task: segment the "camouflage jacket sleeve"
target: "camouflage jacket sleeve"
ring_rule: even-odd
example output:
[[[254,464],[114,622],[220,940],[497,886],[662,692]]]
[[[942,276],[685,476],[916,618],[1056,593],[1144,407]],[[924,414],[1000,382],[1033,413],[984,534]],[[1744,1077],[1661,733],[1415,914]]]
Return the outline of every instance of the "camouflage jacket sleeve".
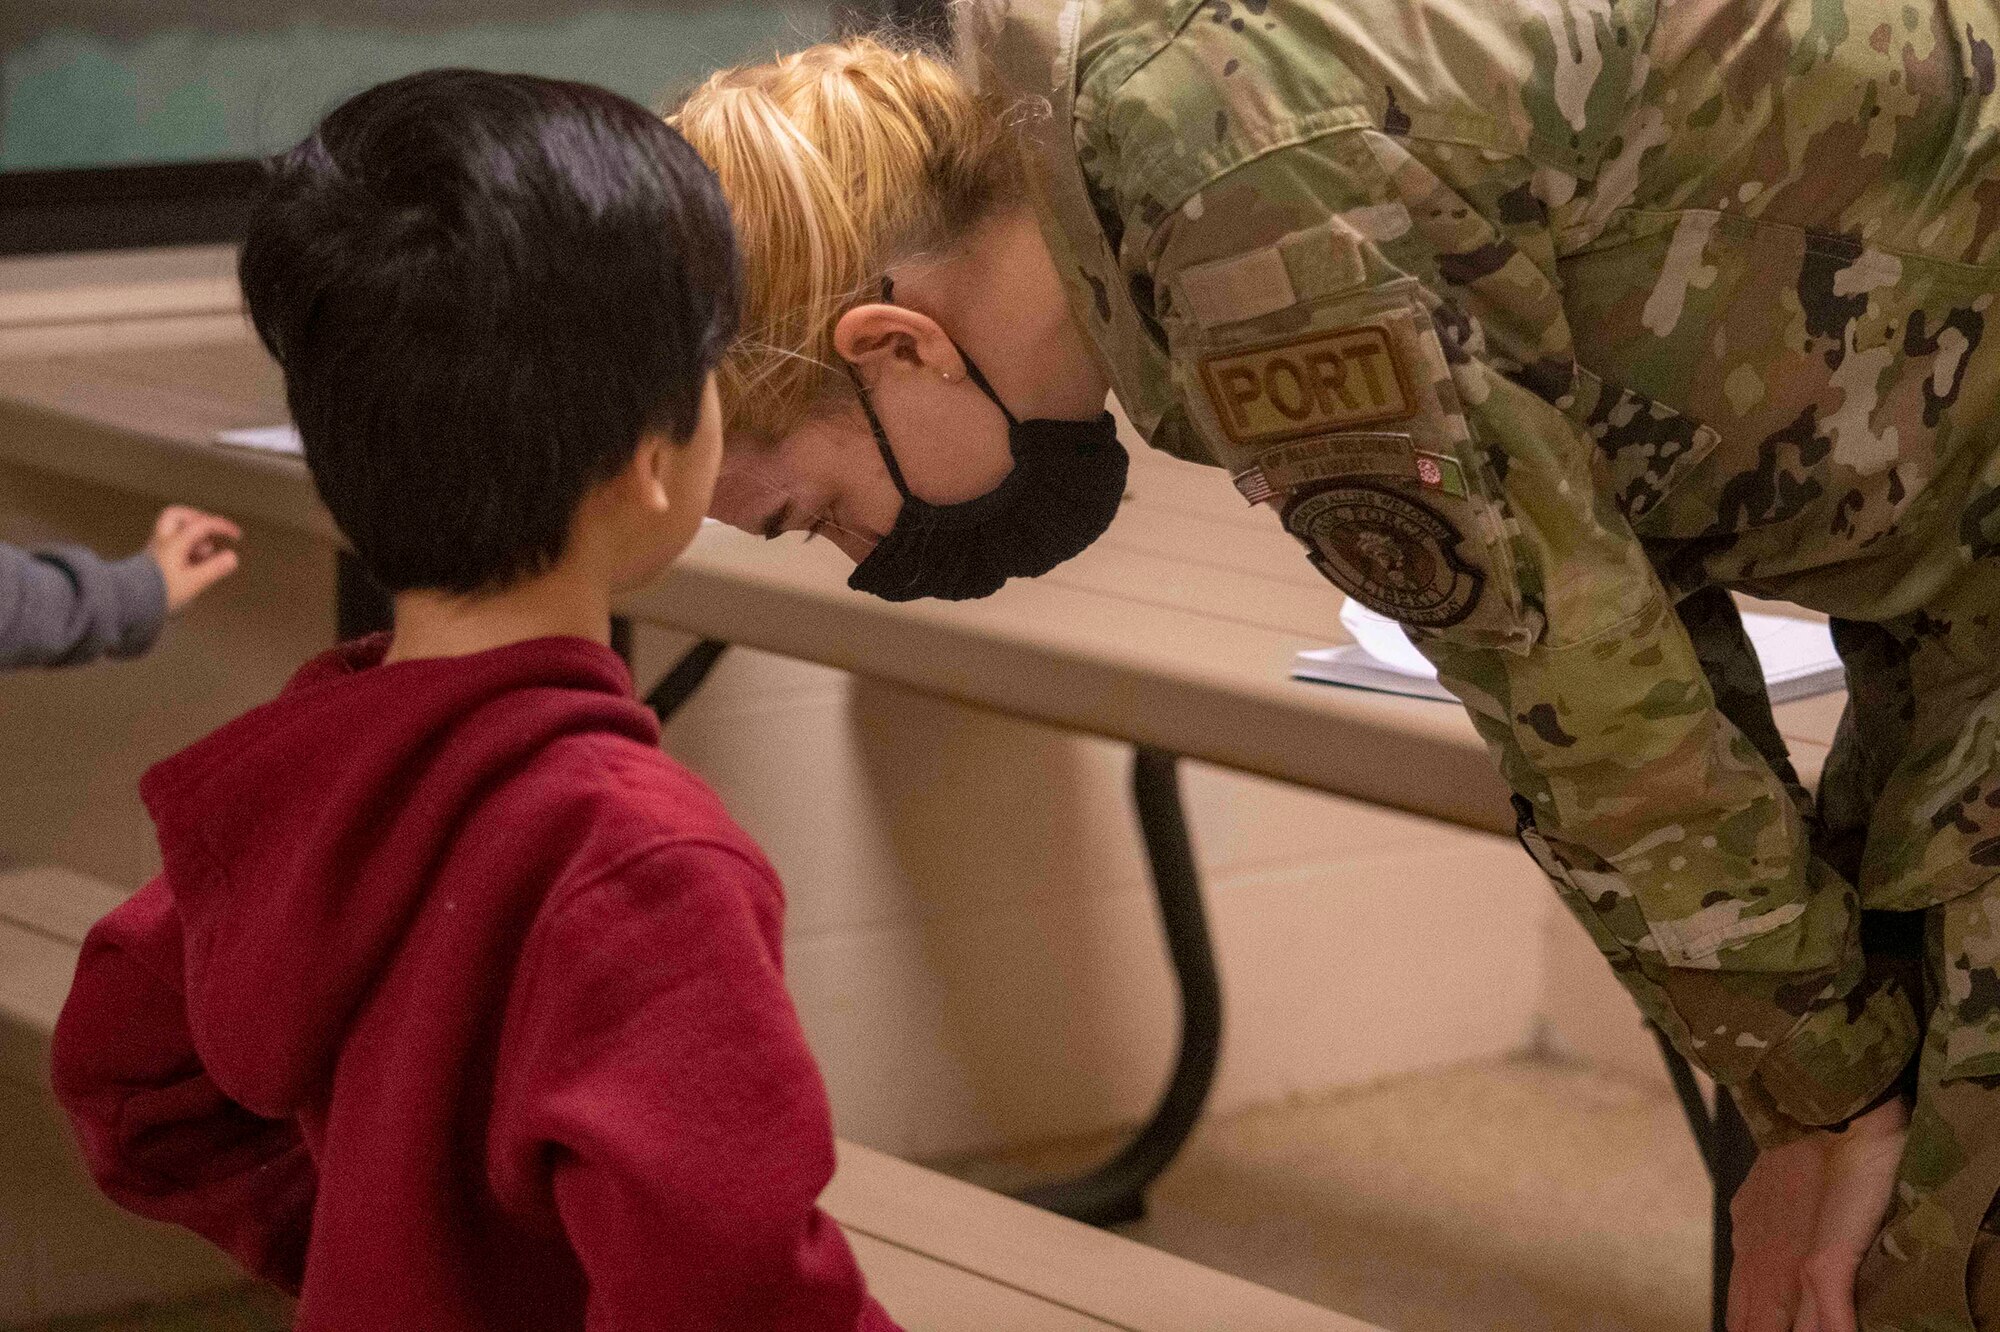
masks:
[[[1114,189],[1125,261],[1168,345],[1179,406],[1251,500],[1271,504],[1320,570],[1351,595],[1402,621],[1467,708],[1515,794],[1522,838],[1648,1015],[1690,1059],[1733,1088],[1765,1142],[1852,1116],[1888,1089],[1913,1055],[1918,1035],[1910,998],[1892,981],[1866,972],[1855,890],[1809,853],[1804,815],[1783,781],[1721,709],[1682,620],[1627,520],[1649,478],[1610,479],[1595,436],[1658,422],[1661,409],[1577,369],[1532,164],[1362,127],[1328,132],[1251,157],[1185,200],[1148,200],[1142,162]]]

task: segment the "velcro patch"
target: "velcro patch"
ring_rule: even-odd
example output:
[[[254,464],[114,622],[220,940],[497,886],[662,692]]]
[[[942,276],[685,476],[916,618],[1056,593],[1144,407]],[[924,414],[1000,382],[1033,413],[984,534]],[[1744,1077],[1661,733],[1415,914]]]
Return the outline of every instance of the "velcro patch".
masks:
[[[1275,247],[1199,265],[1183,272],[1178,282],[1197,321],[1205,328],[1258,318],[1292,307],[1299,300],[1280,250]]]
[[[1201,362],[1202,378],[1216,414],[1229,438],[1239,445],[1273,444],[1301,437],[1399,421],[1415,415],[1418,409],[1392,335],[1384,324],[1366,324],[1212,356]]]
[[[1291,441],[1260,453],[1253,466],[1235,478],[1238,487],[1254,505],[1312,483],[1362,476],[1421,479],[1419,456],[1408,435],[1382,432],[1357,432]]]

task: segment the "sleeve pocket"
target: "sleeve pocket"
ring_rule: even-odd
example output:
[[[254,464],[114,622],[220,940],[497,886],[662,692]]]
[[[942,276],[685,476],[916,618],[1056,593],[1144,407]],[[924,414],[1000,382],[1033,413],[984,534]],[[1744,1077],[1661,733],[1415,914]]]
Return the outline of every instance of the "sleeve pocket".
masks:
[[[1579,366],[1569,395],[1559,404],[1566,414],[1595,444],[1611,493],[1628,523],[1642,535],[1648,531],[1647,519],[1692,470],[1711,454],[1721,439],[1717,431],[1635,390],[1605,381]]]

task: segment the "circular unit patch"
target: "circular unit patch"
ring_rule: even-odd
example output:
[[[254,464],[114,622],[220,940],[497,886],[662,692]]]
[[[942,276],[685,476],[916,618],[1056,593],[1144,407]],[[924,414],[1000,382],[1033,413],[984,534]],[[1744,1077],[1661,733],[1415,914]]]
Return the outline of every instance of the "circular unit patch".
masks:
[[[1443,629],[1463,621],[1477,605],[1484,584],[1483,574],[1461,561],[1455,552],[1462,536],[1452,522],[1418,499],[1378,485],[1347,482],[1303,490],[1288,498],[1282,516],[1286,529],[1305,544],[1314,565],[1343,591],[1377,612],[1404,623],[1430,629]]]

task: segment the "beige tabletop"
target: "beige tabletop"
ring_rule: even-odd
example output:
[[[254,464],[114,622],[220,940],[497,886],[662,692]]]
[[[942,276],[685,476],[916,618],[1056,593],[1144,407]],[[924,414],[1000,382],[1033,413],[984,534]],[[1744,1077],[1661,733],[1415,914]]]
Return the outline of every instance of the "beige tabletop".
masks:
[[[1342,642],[1339,593],[1319,576],[1266,511],[1247,508],[1221,474],[1136,447],[1128,499],[1108,534],[1080,557],[1039,580],[1015,582],[984,602],[888,604],[844,588],[848,563],[828,542],[764,541],[711,523],[666,578],[628,600],[626,611],[649,622],[836,667],[1056,726],[1159,747],[1190,757],[1493,832],[1512,832],[1508,800],[1469,722],[1455,705],[1290,680],[1295,652]],[[277,370],[252,342],[0,359],[0,461],[333,536],[300,463],[214,444],[218,429],[276,424],[286,416]],[[1815,782],[1843,702],[1838,694],[1778,708],[1779,721],[1807,783]]]

